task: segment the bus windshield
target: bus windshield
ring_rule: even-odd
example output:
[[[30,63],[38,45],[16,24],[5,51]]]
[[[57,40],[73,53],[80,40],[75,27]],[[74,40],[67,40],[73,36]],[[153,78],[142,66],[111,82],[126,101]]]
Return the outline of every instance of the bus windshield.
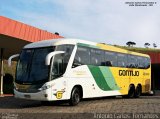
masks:
[[[31,84],[36,83],[43,83],[49,80],[49,71],[50,67],[46,65],[45,64],[45,59],[48,53],[53,52],[55,49],[55,47],[48,47],[46,48],[42,48],[30,49],[26,49],[22,50],[19,61],[18,61],[16,73],[16,80],[14,80],[18,83]]]

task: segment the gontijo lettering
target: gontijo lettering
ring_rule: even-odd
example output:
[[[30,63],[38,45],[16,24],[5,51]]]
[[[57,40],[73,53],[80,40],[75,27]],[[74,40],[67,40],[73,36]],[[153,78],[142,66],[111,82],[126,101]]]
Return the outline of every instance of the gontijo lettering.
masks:
[[[127,70],[119,70],[119,76],[139,76],[139,71]]]

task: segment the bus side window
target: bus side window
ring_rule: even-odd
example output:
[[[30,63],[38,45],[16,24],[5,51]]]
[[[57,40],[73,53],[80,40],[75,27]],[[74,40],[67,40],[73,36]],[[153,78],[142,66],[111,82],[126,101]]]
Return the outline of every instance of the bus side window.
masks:
[[[138,65],[136,56],[130,55],[128,55],[128,61],[127,68],[138,68]]]
[[[127,65],[127,55],[125,54],[118,53],[117,55],[118,59],[117,57],[118,61],[118,67],[126,67]]]
[[[96,49],[92,49],[90,50],[91,54],[91,65],[100,66],[104,66],[104,51]]]
[[[137,56],[138,64],[138,68],[140,69],[144,69],[144,58],[139,56],[138,58]]]
[[[88,48],[84,47],[78,47],[76,53],[73,63],[72,68],[82,65],[89,65],[90,63],[90,53]]]
[[[106,51],[105,54],[105,62],[106,66],[111,66],[116,67],[117,65],[117,53],[111,52]]]
[[[146,69],[150,67],[150,58],[145,58],[144,61],[144,68]]]
[[[112,65],[111,61],[106,61],[105,64],[107,66],[112,66]]]
[[[70,56],[73,50],[74,46],[75,45],[59,45],[58,47],[57,45],[55,51],[65,51],[66,54],[70,54]]]

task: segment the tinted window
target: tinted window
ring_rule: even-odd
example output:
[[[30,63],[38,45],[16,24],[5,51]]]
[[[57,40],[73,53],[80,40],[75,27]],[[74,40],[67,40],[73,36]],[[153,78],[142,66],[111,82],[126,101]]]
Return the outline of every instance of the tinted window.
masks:
[[[77,50],[73,64],[73,68],[74,67],[82,65],[89,65],[90,63],[90,52],[88,48],[84,47],[78,47]]]
[[[29,83],[33,84],[42,83],[48,81],[49,77],[49,68],[46,64],[45,66],[45,59],[46,57],[49,53],[54,51],[55,47],[47,47],[45,48],[28,49],[24,49],[21,54],[20,57],[20,59],[17,66],[16,78],[16,82],[19,83]]]
[[[62,73],[63,75],[66,69],[71,55],[74,47],[74,45],[60,45],[58,46],[57,46],[55,50],[58,51],[65,51],[65,53],[63,54],[56,55],[55,59],[54,60],[53,66],[54,68],[53,67],[52,71],[54,75],[52,77],[53,80],[55,78],[62,75]],[[57,67],[59,68],[56,68]]]
[[[128,62],[127,67],[130,68],[138,68],[137,56],[129,55],[128,56]]]
[[[92,48],[82,47],[78,47],[77,50],[75,58],[73,63],[73,67],[79,66],[82,65],[87,65],[104,66],[108,66],[119,67],[136,68],[140,68],[142,69],[151,67],[150,66],[150,58],[143,57],[132,55],[131,55],[120,53],[113,52],[101,50]]]
[[[139,57],[138,55],[137,59],[138,63],[138,68],[143,69],[144,67],[144,58],[143,57]]]
[[[145,63],[144,64],[144,68],[146,69],[150,67],[150,58],[144,58]]]
[[[112,66],[116,67],[117,65],[117,53],[113,52],[105,52],[105,62],[106,66]]]
[[[90,50],[91,54],[91,65],[102,66],[103,66],[104,60],[104,51],[96,49],[92,49]]]
[[[74,46],[75,45],[59,45],[58,47],[57,45],[55,51],[65,51],[65,53],[71,54],[73,50]]]
[[[66,60],[65,62],[65,55],[63,54],[59,54],[55,55],[53,60],[52,61],[52,65],[51,76],[51,80],[52,80],[63,75],[64,74],[68,63],[67,62]]]
[[[118,67],[126,67],[127,65],[127,55],[126,54],[122,54],[118,53],[117,55],[118,63]]]

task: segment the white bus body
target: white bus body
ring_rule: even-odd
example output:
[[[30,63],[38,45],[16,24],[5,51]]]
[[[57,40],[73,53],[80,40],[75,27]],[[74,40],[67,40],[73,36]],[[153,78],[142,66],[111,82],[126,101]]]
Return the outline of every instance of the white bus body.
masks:
[[[119,79],[116,79],[116,72],[111,71],[110,67],[105,67],[102,61],[101,63],[102,66],[90,66],[87,62],[93,62],[98,65],[100,59],[93,59],[91,58],[87,59],[87,49],[78,49],[84,52],[79,52],[86,57],[76,55],[78,45],[79,46],[89,47],[94,51],[90,51],[95,53],[94,49],[98,49],[96,52],[104,53],[101,47],[97,45],[97,43],[86,41],[74,39],[56,39],[52,40],[49,40],[32,43],[25,46],[20,54],[19,59],[17,66],[16,77],[14,84],[14,93],[16,98],[45,101],[69,100],[71,105],[77,105],[81,98],[88,98],[108,96],[125,95],[128,93],[128,84],[123,84],[127,87],[122,87],[122,82],[119,81]],[[105,46],[114,51],[116,49],[112,46]],[[102,79],[96,79],[96,75],[99,78],[104,78],[101,82],[98,81]],[[141,88],[141,92],[145,90],[148,91],[150,90],[150,86],[148,90]],[[134,72],[141,72],[139,68]],[[120,52],[127,52],[124,50],[120,49]],[[149,58],[146,54],[141,56]],[[113,69],[113,70],[118,72],[117,68]],[[133,54],[142,55],[139,53],[135,53]],[[138,81],[134,86],[138,85]],[[92,55],[89,52],[88,55]],[[102,57],[102,54],[98,56]],[[126,70],[128,68],[122,68]],[[102,73],[106,71],[106,74]],[[150,79],[148,83],[150,85]],[[75,56],[77,58],[75,61]],[[87,64],[82,64],[85,62]],[[102,76],[98,75],[104,75]]]

